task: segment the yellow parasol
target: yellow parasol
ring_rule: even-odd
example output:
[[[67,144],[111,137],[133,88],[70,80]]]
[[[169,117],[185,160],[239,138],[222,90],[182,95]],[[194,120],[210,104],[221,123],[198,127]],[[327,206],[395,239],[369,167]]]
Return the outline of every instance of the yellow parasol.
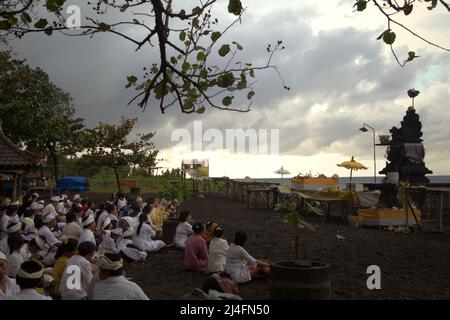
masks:
[[[352,177],[352,170],[369,169],[362,164],[354,160],[354,159],[353,155],[350,161],[345,161],[340,164],[337,164],[337,166],[347,168],[345,169],[350,169],[350,182],[348,183],[351,183]]]

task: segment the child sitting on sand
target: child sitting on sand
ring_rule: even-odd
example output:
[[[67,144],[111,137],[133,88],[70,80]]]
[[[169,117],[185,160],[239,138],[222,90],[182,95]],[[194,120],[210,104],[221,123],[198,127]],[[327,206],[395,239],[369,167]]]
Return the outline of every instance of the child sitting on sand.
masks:
[[[226,257],[229,246],[227,240],[223,238],[223,229],[218,226],[214,230],[214,237],[211,241],[209,246],[208,267],[208,272],[212,273],[221,272],[223,271],[226,263]]]

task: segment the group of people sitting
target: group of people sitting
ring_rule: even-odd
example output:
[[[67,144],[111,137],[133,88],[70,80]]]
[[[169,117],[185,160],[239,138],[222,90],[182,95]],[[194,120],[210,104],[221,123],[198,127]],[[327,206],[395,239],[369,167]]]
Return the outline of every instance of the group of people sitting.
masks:
[[[267,259],[257,260],[248,253],[244,247],[248,237],[244,231],[239,231],[235,234],[233,243],[230,246],[224,236],[224,229],[216,223],[211,221],[206,223],[198,222],[194,223],[190,212],[186,210],[180,213],[179,222],[176,231],[174,242],[177,247],[185,250],[184,266],[186,270],[212,274],[219,273],[228,275],[236,284],[244,283],[256,278],[267,278],[270,274],[270,265]]]
[[[202,298],[207,298],[209,290],[213,300],[229,293],[234,299],[239,292],[237,284],[259,277],[267,277],[270,271],[268,261],[254,259],[243,247],[247,239],[246,232],[238,231],[231,246],[223,237],[223,229],[215,223],[193,223],[192,216],[189,211],[181,211],[173,243],[168,246],[156,238],[168,213],[176,210],[170,202],[152,199],[146,203],[139,196],[130,202],[124,195],[120,193],[112,199],[97,206],[88,199],[82,199],[80,195],[74,195],[70,201],[67,195],[52,196],[47,206],[37,193],[25,197],[22,204],[5,200],[0,207],[0,299],[30,299],[34,300],[57,299],[69,300],[100,299],[121,299],[142,300],[149,299],[140,287],[125,276],[144,262],[149,253],[166,252],[170,246],[185,250],[184,269],[210,274],[201,288],[197,288],[193,298],[201,292]],[[189,293],[185,298],[192,298]]]
[[[96,205],[87,199],[82,199],[80,195],[75,195],[70,201],[66,195],[51,197],[47,206],[37,193],[24,198],[23,204],[5,200],[0,207],[0,299],[127,299],[140,300],[149,299],[138,285],[124,277],[145,260],[148,253],[164,250],[167,246],[163,241],[154,239],[157,231],[149,216],[156,206],[167,205],[167,202],[144,203],[140,197],[129,203],[123,193],[110,201]]]

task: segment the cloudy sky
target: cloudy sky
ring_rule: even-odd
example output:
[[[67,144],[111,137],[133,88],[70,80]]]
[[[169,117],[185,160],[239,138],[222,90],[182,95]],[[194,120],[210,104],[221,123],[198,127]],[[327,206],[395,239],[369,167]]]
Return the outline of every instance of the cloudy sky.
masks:
[[[244,47],[240,59],[256,64],[265,62],[267,45],[281,39],[286,48],[272,59],[291,90],[284,90],[275,72],[269,70],[256,73],[255,100],[250,113],[238,113],[207,109],[203,115],[184,115],[176,106],[164,114],[160,113],[158,105],[151,105],[143,112],[135,105],[126,106],[135,91],[125,88],[127,75],[140,74],[143,67],[157,61],[157,51],[149,48],[136,53],[133,44],[109,34],[96,35],[93,39],[68,37],[61,35],[48,36],[32,34],[13,44],[15,51],[31,65],[44,69],[58,86],[71,93],[78,116],[84,117],[89,127],[101,122],[118,123],[121,116],[140,118],[135,132],[156,131],[155,144],[164,160],[159,164],[164,167],[179,167],[182,159],[203,158],[210,159],[210,176],[251,177],[276,177],[273,171],[283,166],[293,174],[310,172],[348,176],[348,171],[335,165],[353,156],[370,168],[366,171],[357,172],[356,176],[369,176],[373,174],[373,148],[371,132],[362,133],[358,130],[364,122],[375,128],[377,134],[388,134],[391,127],[398,126],[411,102],[405,92],[412,87],[421,91],[414,104],[420,116],[426,153],[426,165],[437,174],[450,174],[450,150],[448,146],[450,138],[450,53],[431,47],[395,27],[397,34],[395,47],[400,57],[406,57],[409,49],[422,56],[402,69],[398,66],[388,47],[375,38],[386,29],[386,20],[371,4],[364,13],[355,12],[351,0],[306,1],[302,0],[243,0],[246,10],[241,23],[235,26],[224,40],[235,40]],[[194,136],[194,121],[202,121],[203,133],[208,129],[217,129],[225,136],[227,129],[279,130],[279,155],[259,155],[221,150],[210,152],[194,152],[183,144],[170,140],[175,129],[186,129]],[[406,18],[398,14],[399,21],[407,24],[418,33],[445,47],[450,47],[450,15],[443,10],[428,11],[424,8]],[[226,11],[226,0],[221,0],[214,13],[219,19],[219,31],[233,18]],[[385,148],[377,147],[377,172],[385,166]],[[139,37],[140,30],[129,29],[129,33]],[[82,14],[90,14],[87,7],[82,7]],[[75,0],[67,0],[68,4],[78,4]],[[197,1],[185,0],[186,6]]]

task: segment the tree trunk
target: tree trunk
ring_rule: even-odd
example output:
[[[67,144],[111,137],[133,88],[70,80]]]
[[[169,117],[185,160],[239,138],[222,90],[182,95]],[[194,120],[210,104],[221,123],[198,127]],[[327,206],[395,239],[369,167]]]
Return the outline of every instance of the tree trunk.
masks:
[[[47,147],[49,151],[53,164],[53,173],[54,177],[55,185],[56,186],[58,179],[58,173],[59,175],[58,168],[58,160],[56,152],[53,146],[49,144],[48,143]]]
[[[119,177],[117,167],[112,168],[114,169],[115,177],[116,177],[116,181],[118,188],[118,192],[121,192],[121,189]]]

